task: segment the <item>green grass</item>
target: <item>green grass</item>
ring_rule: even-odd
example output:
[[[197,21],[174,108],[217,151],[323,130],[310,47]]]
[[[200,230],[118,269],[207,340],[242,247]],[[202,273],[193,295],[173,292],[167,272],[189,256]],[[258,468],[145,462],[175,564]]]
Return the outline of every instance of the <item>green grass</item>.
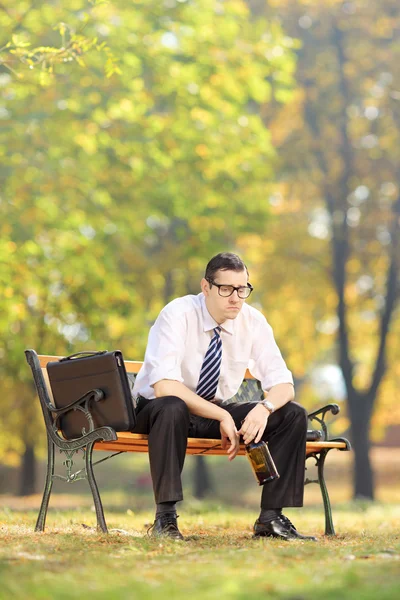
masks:
[[[130,510],[107,511],[109,529],[117,528],[123,531],[100,535],[94,530],[95,517],[91,509],[63,510],[50,509],[46,532],[42,534],[32,533],[37,511],[0,508],[0,598],[69,599],[92,595],[96,598],[130,598],[144,600],[151,598],[241,600],[255,598],[313,599],[318,596],[330,600],[396,599],[400,597],[400,505],[346,503],[335,507],[335,522],[338,535],[334,538],[323,538],[323,515],[320,507],[286,511],[301,532],[317,534],[318,542],[281,542],[277,540],[254,540],[251,536],[251,527],[256,515],[253,511],[189,502],[181,506],[180,529],[189,539],[185,542],[149,539],[145,534],[152,517],[150,512],[134,513]]]

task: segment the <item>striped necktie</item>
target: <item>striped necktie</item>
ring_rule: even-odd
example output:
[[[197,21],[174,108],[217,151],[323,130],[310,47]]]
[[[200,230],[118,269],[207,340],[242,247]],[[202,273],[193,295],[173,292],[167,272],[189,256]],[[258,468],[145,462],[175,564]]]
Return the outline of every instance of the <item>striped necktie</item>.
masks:
[[[221,328],[217,326],[214,330],[214,335],[211,340],[202,364],[199,379],[196,390],[197,394],[206,400],[212,400],[215,396],[217,389],[220,372],[221,361],[222,357],[222,343],[220,335]]]

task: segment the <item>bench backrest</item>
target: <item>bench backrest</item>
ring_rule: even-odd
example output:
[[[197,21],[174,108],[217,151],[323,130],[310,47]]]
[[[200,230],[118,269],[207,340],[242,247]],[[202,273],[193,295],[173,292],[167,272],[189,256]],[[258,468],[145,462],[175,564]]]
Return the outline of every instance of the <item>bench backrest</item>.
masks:
[[[259,381],[252,376],[249,370],[246,370],[245,377],[238,392],[231,400],[233,402],[245,402],[256,401],[264,398],[264,394]],[[132,387],[135,379],[143,364],[143,361],[136,361],[124,360],[127,373]],[[39,355],[38,357],[44,378],[47,382],[47,377],[46,366],[48,362],[59,360],[62,357],[49,355]],[[51,395],[51,391],[49,388],[49,392]]]

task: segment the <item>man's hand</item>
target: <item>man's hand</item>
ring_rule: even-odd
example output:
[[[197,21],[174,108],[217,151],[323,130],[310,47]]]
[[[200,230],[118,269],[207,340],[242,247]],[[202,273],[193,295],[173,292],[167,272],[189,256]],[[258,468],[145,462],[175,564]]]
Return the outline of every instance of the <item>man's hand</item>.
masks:
[[[265,430],[267,424],[269,413],[267,409],[262,404],[257,404],[247,415],[242,424],[242,426],[238,433],[243,436],[244,443],[247,444],[254,440],[256,443],[260,441]]]
[[[239,435],[236,428],[235,424],[230,414],[228,412],[225,417],[220,421],[221,443],[222,449],[227,451],[228,457],[230,461],[234,459],[237,454],[239,450]],[[229,442],[230,444],[228,448]]]

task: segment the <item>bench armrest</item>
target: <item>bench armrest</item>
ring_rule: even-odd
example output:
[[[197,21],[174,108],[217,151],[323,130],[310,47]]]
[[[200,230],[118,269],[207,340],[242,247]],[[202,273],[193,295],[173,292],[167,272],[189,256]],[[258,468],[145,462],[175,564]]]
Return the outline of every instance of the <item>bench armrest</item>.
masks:
[[[48,405],[51,412],[55,414],[60,416],[67,412],[68,412],[76,407],[81,404],[88,401],[90,405],[90,400],[98,401],[104,398],[104,392],[99,389],[93,389],[88,392],[80,398],[72,402],[64,407],[57,409],[53,404],[49,403]]]
[[[59,421],[61,417],[72,410],[79,410],[83,412],[89,423],[89,432],[82,430],[82,436],[95,430],[94,423],[90,408],[93,401],[97,402],[103,399],[105,396],[104,392],[100,389],[93,389],[80,398],[61,408],[57,409],[53,404],[49,403],[48,406],[49,410],[55,415],[54,426],[56,430],[60,428]]]
[[[333,415],[337,415],[340,411],[340,407],[336,404],[331,403],[313,412],[308,414],[308,419],[311,421],[316,421],[320,424],[323,431],[323,440],[326,441],[329,439],[328,434],[327,426],[325,422],[325,417],[328,412],[332,413]]]
[[[339,437],[329,440],[332,442],[342,442],[346,444],[345,448],[338,448],[339,451],[348,451],[352,450],[352,447],[350,441],[345,438]]]

